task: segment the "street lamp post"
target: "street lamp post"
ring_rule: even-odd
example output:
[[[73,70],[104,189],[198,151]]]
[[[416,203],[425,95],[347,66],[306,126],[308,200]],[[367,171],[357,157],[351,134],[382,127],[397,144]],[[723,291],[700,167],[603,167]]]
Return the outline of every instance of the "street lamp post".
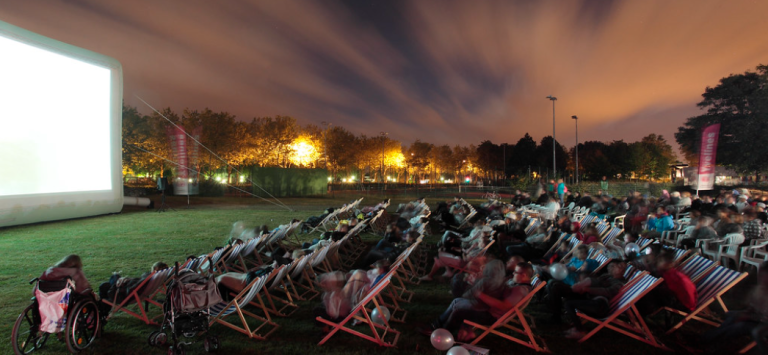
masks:
[[[384,180],[383,169],[384,159],[385,141],[385,137],[389,134],[386,132],[380,132],[382,143],[381,158],[380,177],[383,181]]]
[[[576,184],[578,185],[579,181],[579,177],[578,150],[578,117],[574,115],[571,117],[575,120],[576,136],[575,157],[575,164]]]
[[[553,179],[557,180],[556,173],[556,146],[555,125],[555,102],[557,98],[551,95],[547,97],[547,98],[552,101],[553,115]]]

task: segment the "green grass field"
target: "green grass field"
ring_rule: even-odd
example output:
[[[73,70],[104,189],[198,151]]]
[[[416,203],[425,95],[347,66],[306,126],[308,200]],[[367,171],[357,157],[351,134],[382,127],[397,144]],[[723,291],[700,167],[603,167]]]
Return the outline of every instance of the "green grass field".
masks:
[[[6,340],[0,347],[0,354],[12,353],[10,339],[12,325],[20,312],[29,302],[31,287],[27,282],[67,254],[80,254],[85,265],[84,270],[93,286],[106,281],[114,271],[121,271],[123,276],[137,276],[146,270],[156,261],[171,263],[184,260],[187,255],[206,253],[223,244],[234,221],[244,221],[250,226],[266,224],[271,228],[295,218],[303,219],[321,213],[324,208],[339,205],[352,198],[330,198],[283,199],[294,211],[278,210],[275,206],[248,198],[193,198],[191,208],[186,209],[186,198],[177,197],[169,198],[169,204],[177,210],[163,213],[137,208],[126,208],[121,214],[0,229],[0,250],[4,251],[0,271],[0,330]],[[219,325],[212,326],[211,333],[221,336],[222,349],[218,353],[231,354],[259,353],[264,354],[347,354],[394,353],[443,354],[431,346],[428,338],[415,332],[416,325],[429,322],[439,315],[452,300],[447,283],[433,282],[408,288],[415,291],[413,301],[404,305],[408,313],[405,323],[392,323],[402,334],[397,349],[385,349],[346,333],[338,333],[325,345],[317,347],[322,335],[312,319],[311,310],[319,303],[318,299],[299,303],[300,309],[288,318],[273,318],[281,327],[266,341],[250,340],[241,334]],[[583,344],[563,339],[560,334],[567,327],[548,327],[541,324],[536,332],[544,337],[549,348],[556,354],[643,354],[664,352],[609,330],[604,330]],[[88,352],[96,354],[162,354],[166,351],[147,345],[147,336],[156,329],[121,312],[107,324],[104,335]],[[534,353],[529,349],[490,335],[478,345],[491,349],[492,354],[515,354]],[[678,335],[661,337],[662,342],[677,352],[685,354],[684,348],[675,344],[681,339],[688,343],[695,343],[696,334],[708,328],[698,325],[686,325]],[[39,354],[66,353],[66,346],[52,339]],[[731,299],[738,299],[755,281],[751,276],[730,294]],[[534,303],[528,308],[537,319],[545,318],[543,305]],[[188,354],[204,353],[201,342],[186,348]],[[363,239],[371,245],[379,239],[375,235],[365,234]],[[400,197],[393,200],[392,209],[409,198]],[[659,328],[661,323],[658,318],[650,320],[651,328]],[[432,235],[424,241],[433,245],[440,236]],[[376,200],[372,195],[362,203],[373,205]],[[738,301],[728,300],[729,306],[738,307]],[[299,234],[299,239],[306,240],[314,236]]]

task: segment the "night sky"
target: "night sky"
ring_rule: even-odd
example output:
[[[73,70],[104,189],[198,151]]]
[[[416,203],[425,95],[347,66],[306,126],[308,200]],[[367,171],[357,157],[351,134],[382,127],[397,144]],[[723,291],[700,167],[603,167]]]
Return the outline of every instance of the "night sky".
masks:
[[[0,9],[1,20],[55,39],[114,57],[124,65],[125,103],[151,113],[134,95],[157,107],[227,110],[245,121],[256,116],[291,115],[303,124],[327,121],[358,134],[376,135],[382,130],[406,144],[418,139],[438,144],[478,144],[483,140],[514,143],[527,131],[537,140],[552,133],[552,106],[546,95],[557,95],[557,139],[569,148],[575,143],[573,115],[579,115],[579,140],[637,140],[650,133],[662,134],[672,143],[674,132],[687,117],[698,114],[697,103],[706,86],[715,86],[721,77],[754,69],[759,63],[768,64],[768,1],[667,1],[299,1],[92,1],[4,1]]]

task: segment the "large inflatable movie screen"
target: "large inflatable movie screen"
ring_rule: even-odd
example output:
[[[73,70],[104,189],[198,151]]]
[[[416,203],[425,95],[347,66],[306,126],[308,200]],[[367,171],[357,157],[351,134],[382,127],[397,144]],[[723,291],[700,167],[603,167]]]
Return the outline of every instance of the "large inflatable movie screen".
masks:
[[[122,71],[120,63],[109,57],[48,38],[0,21],[0,227],[14,225],[97,215],[119,212],[122,207],[121,132],[122,92]]]

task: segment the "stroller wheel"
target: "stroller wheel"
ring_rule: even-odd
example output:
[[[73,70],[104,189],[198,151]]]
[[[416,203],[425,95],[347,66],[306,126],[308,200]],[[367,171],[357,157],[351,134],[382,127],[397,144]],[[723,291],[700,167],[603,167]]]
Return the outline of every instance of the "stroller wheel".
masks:
[[[150,346],[152,346],[161,347],[165,345],[167,341],[167,336],[164,332],[158,331],[154,331],[149,335],[148,340],[148,342]]]
[[[185,355],[185,352],[181,344],[178,344],[176,347],[172,346],[169,347],[168,351],[168,355]]]
[[[210,353],[214,352],[218,349],[220,345],[219,340],[217,336],[207,336],[204,342],[204,347],[205,351]]]

